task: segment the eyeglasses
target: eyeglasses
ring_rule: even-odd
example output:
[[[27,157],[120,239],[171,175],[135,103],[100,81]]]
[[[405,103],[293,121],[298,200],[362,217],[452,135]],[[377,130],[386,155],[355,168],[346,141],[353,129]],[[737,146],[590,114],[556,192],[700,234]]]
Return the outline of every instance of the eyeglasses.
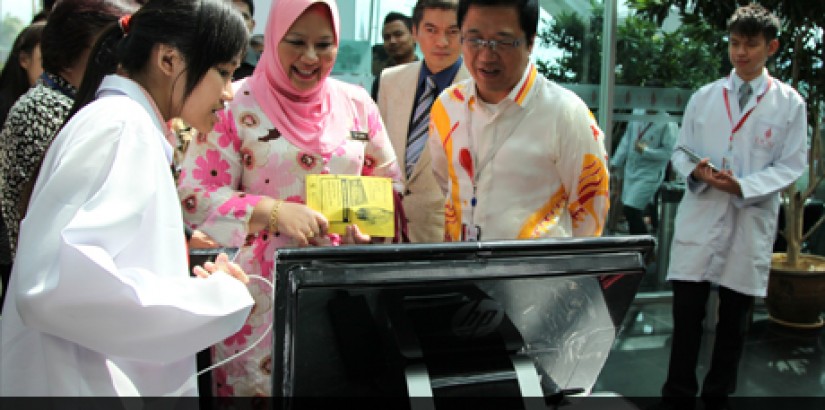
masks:
[[[517,48],[521,45],[522,41],[518,39],[508,40],[486,40],[478,38],[462,38],[461,40],[463,44],[468,44],[473,51],[478,51],[485,47],[489,48],[491,52],[496,52],[497,50],[504,51],[508,51]]]

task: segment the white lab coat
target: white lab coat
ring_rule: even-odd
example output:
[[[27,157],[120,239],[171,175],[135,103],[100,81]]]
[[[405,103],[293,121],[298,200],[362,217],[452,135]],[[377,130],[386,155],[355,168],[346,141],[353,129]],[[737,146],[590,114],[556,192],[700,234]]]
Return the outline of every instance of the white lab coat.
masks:
[[[689,178],[685,195],[678,209],[667,280],[709,281],[748,295],[765,296],[780,201],[780,191],[796,180],[805,169],[807,157],[807,127],[805,102],[793,88],[769,76],[766,69],[754,87],[754,95],[740,112],[735,92],[741,82],[734,74],[703,87],[692,96],[687,107],[677,146],[684,145],[692,149],[701,157],[709,157],[712,164],[720,168],[733,127],[727,112],[722,90],[728,89],[731,116],[734,124],[751,108],[755,107],[750,117],[733,137],[734,173],[740,183],[743,197],[739,198]],[[678,149],[672,156],[673,167],[687,178],[696,166]],[[765,93],[757,105],[757,96]]]
[[[651,123],[644,121],[634,121],[629,123],[626,131],[610,163],[611,168],[616,167],[624,170],[622,183],[621,202],[626,205],[636,209],[644,210],[652,200],[659,187],[664,179],[667,163],[671,155],[678,136],[678,127],[675,122],[659,122]],[[638,152],[634,147],[638,139],[647,145],[642,152]],[[666,121],[670,116],[665,112],[660,112],[659,116]]]
[[[153,106],[135,82],[109,75],[101,86],[99,99],[77,114],[55,139],[46,156],[23,224],[9,292],[3,311],[0,356],[0,395],[102,396],[129,395],[156,396],[171,394],[197,395],[195,353],[238,331],[254,303],[244,284],[219,271],[206,280],[189,277],[181,209],[170,169],[171,147],[164,137],[162,120],[155,116]]]

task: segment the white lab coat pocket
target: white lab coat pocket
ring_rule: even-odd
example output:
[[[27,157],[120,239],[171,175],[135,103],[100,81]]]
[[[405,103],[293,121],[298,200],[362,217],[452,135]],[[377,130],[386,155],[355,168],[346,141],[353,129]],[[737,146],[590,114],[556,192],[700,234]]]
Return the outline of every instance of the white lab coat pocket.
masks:
[[[730,265],[740,267],[744,271],[751,271],[753,276],[740,275],[738,279],[740,287],[756,289],[764,289],[771,262],[771,256],[777,228],[777,209],[771,204],[776,202],[772,199],[740,209],[736,223],[737,229],[736,240],[731,243]]]
[[[745,207],[740,210],[737,226],[739,235],[744,238],[750,237],[754,246],[759,251],[755,252],[759,254],[765,253],[770,254],[770,252],[762,252],[761,249],[767,249],[771,248],[777,233],[778,216],[776,210],[770,204],[776,201],[772,198],[760,203]]]
[[[707,269],[710,263],[711,253],[708,248],[708,244],[688,243],[676,242],[674,238],[669,261],[668,272],[666,278],[668,280],[682,280],[697,281],[701,279],[705,270]]]
[[[760,119],[755,125],[751,139],[751,154],[750,169],[748,173],[760,171],[770,165],[775,159],[775,154],[781,147],[782,141],[785,136],[785,127],[781,125],[762,119]]]
[[[772,152],[781,142],[785,138],[786,126],[764,119],[760,119],[755,125],[754,132],[752,136],[753,148],[758,151],[765,151]]]

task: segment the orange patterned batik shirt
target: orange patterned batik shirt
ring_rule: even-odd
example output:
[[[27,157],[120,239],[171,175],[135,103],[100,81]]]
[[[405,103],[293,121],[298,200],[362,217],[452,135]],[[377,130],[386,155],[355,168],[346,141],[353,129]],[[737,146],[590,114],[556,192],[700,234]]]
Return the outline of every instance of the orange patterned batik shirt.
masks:
[[[432,107],[429,147],[433,160],[433,171],[445,194],[445,239],[449,241],[520,239],[547,237],[601,236],[609,206],[607,156],[604,144],[604,135],[584,102],[572,92],[544,78],[530,64],[520,81],[507,97],[497,104],[487,104],[479,99],[472,79],[457,84],[442,93]]]

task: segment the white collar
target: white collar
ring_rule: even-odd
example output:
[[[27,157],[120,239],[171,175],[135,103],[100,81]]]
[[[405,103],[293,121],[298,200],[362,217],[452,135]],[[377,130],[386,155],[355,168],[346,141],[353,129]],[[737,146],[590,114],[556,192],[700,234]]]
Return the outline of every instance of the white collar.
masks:
[[[536,79],[539,74],[534,64],[530,63],[525,69],[521,78],[514,88],[497,104],[502,110],[511,104],[501,104],[509,101],[522,108],[527,103],[529,98],[532,94],[531,92],[535,87]],[[481,101],[481,99],[478,95],[477,86],[473,80],[473,85],[468,91],[468,104],[474,105],[476,100]]]
[[[156,105],[147,91],[136,82],[128,78],[115,74],[105,76],[96,94],[96,98],[99,98],[112,95],[125,95],[140,104],[150,115],[157,129],[163,136],[163,143],[164,151],[170,164],[172,163],[174,150],[175,136],[166,124]]]
[[[764,67],[760,75],[749,82],[755,95],[762,95],[766,90],[768,83],[769,74]],[[731,92],[738,91],[744,82],[736,73],[735,70],[732,70],[727,82],[726,86]]]

